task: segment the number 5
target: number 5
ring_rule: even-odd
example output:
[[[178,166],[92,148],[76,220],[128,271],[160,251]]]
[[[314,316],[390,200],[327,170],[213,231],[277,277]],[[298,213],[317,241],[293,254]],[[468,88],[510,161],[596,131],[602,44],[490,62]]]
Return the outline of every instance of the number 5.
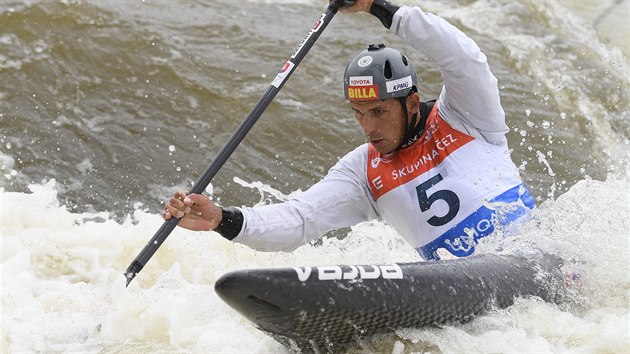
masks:
[[[433,203],[438,200],[444,200],[448,204],[449,210],[445,216],[433,216],[426,221],[433,226],[440,226],[444,225],[453,219],[458,213],[460,206],[460,201],[457,195],[452,190],[439,190],[430,195],[427,195],[427,190],[443,180],[442,175],[438,174],[416,187],[420,208],[422,212],[428,211]]]

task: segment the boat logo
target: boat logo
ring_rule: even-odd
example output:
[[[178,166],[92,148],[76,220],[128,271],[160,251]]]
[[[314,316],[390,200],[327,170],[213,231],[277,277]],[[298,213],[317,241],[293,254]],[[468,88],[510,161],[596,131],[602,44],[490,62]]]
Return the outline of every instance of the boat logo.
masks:
[[[388,265],[377,265],[355,266],[351,265],[347,266],[331,266],[309,267],[296,267],[292,268],[296,271],[299,280],[303,282],[308,280],[312,273],[316,273],[319,280],[339,280],[368,279],[376,279],[380,278],[385,279],[403,279],[403,272],[399,265],[395,264],[390,264]]]

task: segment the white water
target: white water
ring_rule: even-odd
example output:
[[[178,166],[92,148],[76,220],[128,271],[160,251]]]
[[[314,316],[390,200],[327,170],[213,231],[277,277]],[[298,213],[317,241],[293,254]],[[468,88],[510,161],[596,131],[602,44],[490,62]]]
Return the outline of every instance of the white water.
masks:
[[[231,243],[212,233],[196,233],[177,229],[127,289],[122,273],[161,223],[161,217],[138,210],[121,225],[100,214],[73,214],[57,203],[53,181],[45,185],[33,185],[31,194],[2,192],[2,353],[37,352],[285,352],[284,348],[255,328],[221,301],[213,291],[214,280],[228,271],[242,268],[351,263],[383,263],[416,259],[415,253],[387,225],[368,223],[356,226],[345,240],[328,240],[320,247],[306,246],[291,254],[259,253]],[[365,349],[389,352],[412,351],[447,352],[477,351],[482,352],[623,352],[629,350],[630,246],[630,192],[628,178],[609,177],[607,181],[582,181],[556,200],[543,203],[505,245],[508,252],[513,248],[538,247],[576,261],[565,265],[565,270],[579,272],[582,285],[575,303],[560,307],[531,299],[521,300],[507,310],[481,317],[467,324],[442,328],[403,331],[362,344]],[[492,240],[481,246],[481,252],[491,251],[499,240]]]

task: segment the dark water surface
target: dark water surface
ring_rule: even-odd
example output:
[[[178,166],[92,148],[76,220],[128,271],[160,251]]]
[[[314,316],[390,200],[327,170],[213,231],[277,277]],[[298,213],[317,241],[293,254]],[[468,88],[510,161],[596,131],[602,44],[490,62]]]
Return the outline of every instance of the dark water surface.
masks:
[[[55,1],[4,2],[0,7],[0,115],[2,174],[0,185],[8,191],[25,191],[28,184],[55,179],[63,203],[82,211],[107,211],[121,217],[140,205],[154,212],[174,189],[188,189],[213,158],[264,91],[324,8],[321,2],[189,1]],[[487,54],[501,88],[502,100],[512,132],[508,135],[516,164],[522,168],[522,175],[539,201],[554,198],[583,178],[603,179],[627,161],[630,133],[627,64],[600,45],[584,40],[593,33],[557,16],[558,7],[544,2],[476,1],[426,2],[425,10],[438,12],[473,37]],[[222,204],[248,205],[261,199],[257,192],[234,184],[233,177],[266,183],[286,193],[303,190],[322,177],[338,158],[364,140],[343,97],[340,83],[347,60],[370,42],[383,42],[406,51],[419,69],[422,96],[427,100],[436,97],[442,83],[434,64],[386,32],[373,17],[338,15],[214,181],[214,193]]]

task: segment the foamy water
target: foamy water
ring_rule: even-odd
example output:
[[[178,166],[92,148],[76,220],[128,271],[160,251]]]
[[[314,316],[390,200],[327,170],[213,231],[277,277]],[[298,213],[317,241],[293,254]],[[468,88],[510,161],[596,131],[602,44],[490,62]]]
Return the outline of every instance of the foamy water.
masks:
[[[213,291],[214,281],[227,271],[244,268],[387,262],[417,260],[415,252],[388,226],[375,222],[357,225],[345,240],[328,239],[320,246],[305,246],[293,253],[260,253],[231,243],[212,233],[196,233],[177,229],[127,289],[122,272],[162,221],[160,216],[138,210],[121,224],[108,219],[106,214],[78,214],[70,212],[57,201],[53,183],[31,186],[32,193],[2,192],[2,275],[3,353],[30,352],[286,352],[285,348],[258,330],[221,301]],[[609,177],[606,181],[581,181],[556,200],[543,203],[506,243],[499,236],[482,244],[480,252],[492,252],[498,243],[506,247],[505,252],[535,247],[560,255],[567,260],[564,270],[580,273],[580,290],[569,304],[558,306],[531,299],[521,299],[512,307],[480,317],[469,323],[428,329],[404,330],[360,344],[358,348],[388,352],[416,351],[447,352],[479,351],[484,352],[624,352],[630,348],[628,307],[630,286],[629,239],[630,190],[628,178]]]

